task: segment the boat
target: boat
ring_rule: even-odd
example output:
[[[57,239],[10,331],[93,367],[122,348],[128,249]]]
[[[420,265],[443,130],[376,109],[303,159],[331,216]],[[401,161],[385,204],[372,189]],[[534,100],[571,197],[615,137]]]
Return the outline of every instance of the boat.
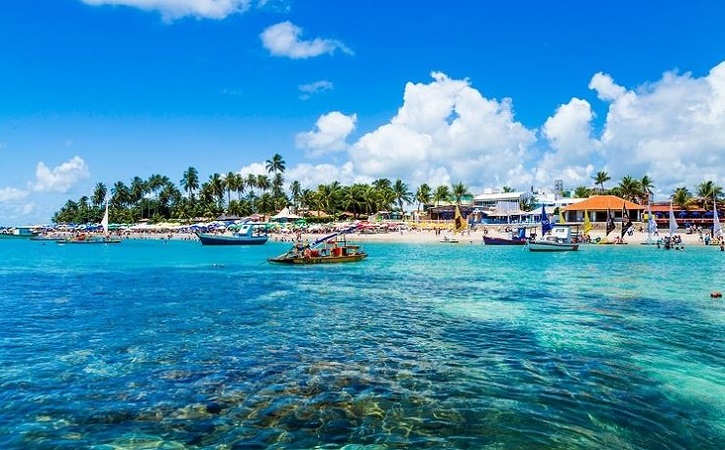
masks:
[[[440,240],[441,243],[459,243],[459,240],[454,237],[452,238],[447,237],[449,236],[444,236],[443,239]]]
[[[196,234],[202,245],[260,245],[264,244],[268,241],[269,237],[267,233],[267,224],[256,222],[246,222],[230,233],[222,234],[196,232]]]
[[[56,243],[61,244],[117,244],[121,242],[121,238],[110,236],[108,225],[109,221],[109,215],[108,202],[106,202],[105,212],[101,222],[103,233],[102,235],[95,234],[79,233],[70,237],[56,240]]]
[[[35,230],[29,227],[15,227],[11,228],[3,228],[0,232],[0,238],[29,238],[31,239],[37,236],[38,234]]]
[[[509,237],[497,237],[485,235],[483,237],[483,243],[486,245],[525,245],[527,241],[526,232],[526,227],[519,227],[515,233],[509,233]]]
[[[552,228],[550,233],[541,238],[528,241],[527,245],[530,251],[535,252],[551,252],[574,251],[578,250],[580,243],[575,241],[572,236],[571,230],[571,226],[565,226],[559,225]]]
[[[442,243],[457,243],[460,241],[454,236],[459,233],[463,234],[462,233],[467,229],[467,222],[463,218],[458,204],[456,204],[454,215],[453,237],[444,236],[440,241]]]
[[[654,237],[657,233],[657,225],[655,221],[654,217],[651,211],[651,205],[648,201],[647,208],[647,231],[648,235],[647,240],[641,243],[641,245],[655,245],[661,243],[661,239],[655,239]]]
[[[679,250],[683,248],[681,238],[678,234],[677,236],[676,233],[678,226],[673,209],[672,201],[670,203],[669,218],[669,231],[668,235],[663,239],[662,246],[665,250],[674,249]],[[658,243],[658,249],[660,246]]]
[[[545,207],[542,207],[542,237],[537,239],[529,240],[526,245],[531,252],[553,252],[574,251],[578,250],[580,243],[574,239],[571,230],[572,226],[566,225],[562,225],[552,226],[545,211]]]
[[[268,258],[268,262],[272,263],[289,264],[316,264],[337,263],[354,262],[361,261],[369,255],[360,246],[348,243],[346,239],[346,231],[331,234],[318,239],[310,244],[306,244],[298,240],[290,250],[283,254],[273,258]]]

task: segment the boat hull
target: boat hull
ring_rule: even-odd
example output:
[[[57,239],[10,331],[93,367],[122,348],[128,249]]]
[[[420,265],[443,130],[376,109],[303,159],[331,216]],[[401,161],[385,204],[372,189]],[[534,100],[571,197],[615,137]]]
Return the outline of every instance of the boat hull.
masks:
[[[65,239],[55,240],[59,244],[116,244],[121,243],[121,238],[86,238],[84,239]]]
[[[545,242],[537,241],[533,241],[528,243],[529,251],[534,252],[558,252],[573,251],[577,251],[579,247],[578,243]]]
[[[284,257],[270,258],[267,260],[271,263],[288,264],[323,264],[336,263],[357,262],[367,257],[367,254],[356,254],[354,255],[335,256],[313,257],[300,257],[290,258]]]
[[[512,239],[493,237],[484,236],[483,241],[485,245],[525,245],[527,241],[519,239]]]
[[[202,245],[260,245],[264,244],[269,240],[268,236],[233,236],[215,235],[200,233],[197,235]]]

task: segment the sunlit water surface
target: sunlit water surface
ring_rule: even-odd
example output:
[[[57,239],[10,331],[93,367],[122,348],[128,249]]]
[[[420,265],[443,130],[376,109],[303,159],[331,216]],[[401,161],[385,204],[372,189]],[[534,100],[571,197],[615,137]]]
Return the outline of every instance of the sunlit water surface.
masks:
[[[252,247],[204,247],[195,242],[127,241],[117,245],[64,245],[7,239],[0,244],[0,448],[69,449],[325,448],[548,449],[725,449],[725,299],[710,299],[710,291],[725,290],[725,255],[713,248],[691,247],[683,251],[658,250],[650,246],[588,246],[575,253],[533,254],[516,247],[486,247],[475,244],[366,244],[370,258],[357,264],[298,267],[274,266],[264,260],[287,249],[281,242]]]

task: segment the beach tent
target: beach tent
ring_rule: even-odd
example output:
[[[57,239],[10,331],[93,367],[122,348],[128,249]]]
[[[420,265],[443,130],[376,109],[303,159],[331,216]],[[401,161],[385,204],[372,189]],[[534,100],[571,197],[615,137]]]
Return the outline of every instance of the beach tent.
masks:
[[[296,220],[303,218],[295,214],[291,213],[288,207],[285,207],[278,213],[270,218],[271,221],[276,222],[283,223],[292,222]]]

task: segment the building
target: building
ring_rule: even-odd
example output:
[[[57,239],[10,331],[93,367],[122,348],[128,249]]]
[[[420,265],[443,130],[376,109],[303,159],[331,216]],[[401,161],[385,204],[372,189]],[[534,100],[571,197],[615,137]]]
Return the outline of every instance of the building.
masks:
[[[572,204],[561,209],[565,222],[583,222],[585,211],[589,214],[590,222],[606,222],[607,218],[610,213],[615,220],[621,220],[624,208],[633,222],[642,221],[642,215],[646,207],[623,199],[619,197],[611,195],[595,195],[585,200]]]

